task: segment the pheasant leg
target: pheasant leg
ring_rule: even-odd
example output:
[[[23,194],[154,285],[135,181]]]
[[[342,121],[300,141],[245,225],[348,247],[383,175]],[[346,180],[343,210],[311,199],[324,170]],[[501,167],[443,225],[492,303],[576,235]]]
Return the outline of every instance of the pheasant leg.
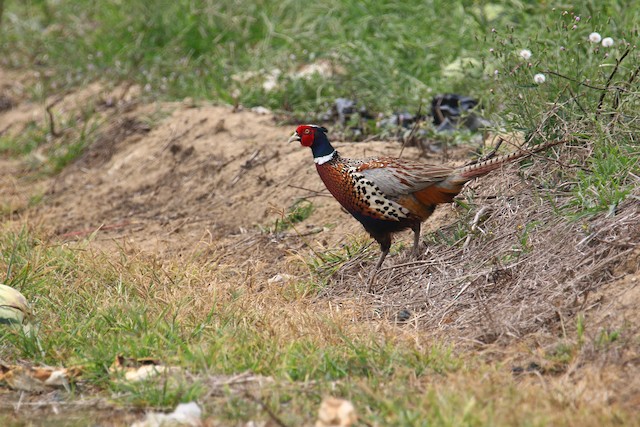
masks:
[[[372,272],[370,277],[368,281],[367,293],[373,292],[372,291],[374,280],[377,274],[390,250],[391,244],[391,233],[381,233],[383,234],[372,235],[380,245],[381,253],[380,257],[375,267]]]
[[[420,254],[420,248],[419,250],[420,242],[420,234],[421,224],[419,223],[413,227],[411,228],[414,232],[414,243],[412,251],[412,254],[414,258],[418,258]]]

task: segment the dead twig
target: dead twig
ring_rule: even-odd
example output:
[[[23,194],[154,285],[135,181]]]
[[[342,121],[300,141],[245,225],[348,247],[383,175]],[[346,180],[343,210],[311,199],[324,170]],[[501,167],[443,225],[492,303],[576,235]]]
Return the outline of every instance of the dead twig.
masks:
[[[126,227],[133,224],[129,221],[125,221],[119,223],[107,225],[102,225],[96,228],[82,230],[70,232],[65,233],[59,236],[60,238],[77,237],[95,233],[99,231],[103,231],[114,230]]]
[[[465,250],[468,246],[471,240],[473,233],[476,229],[479,229],[484,235],[484,231],[480,228],[478,226],[480,219],[484,213],[488,210],[488,206],[483,206],[476,214],[471,224],[471,229],[469,233],[468,233],[465,241],[463,245],[463,250]]]
[[[306,196],[305,197],[305,198],[316,197],[334,197],[329,194],[328,195],[326,189],[322,190],[314,190],[304,187],[291,184],[287,184],[287,187],[303,190],[313,194]]]
[[[261,406],[262,408],[268,415],[278,426],[283,427],[288,427],[288,425],[282,421],[282,419],[276,415],[266,403],[261,399],[248,393],[245,393],[245,397]]]
[[[53,137],[60,137],[62,134],[56,131],[55,127],[55,123],[52,111],[52,108],[58,104],[63,100],[63,97],[58,97],[58,98],[54,100],[54,101],[47,105],[45,109],[49,119],[49,123],[50,133]]]
[[[422,120],[421,112],[422,108],[422,104],[420,104],[418,110],[416,114],[416,119],[409,134],[407,138],[403,138],[403,141],[401,149],[397,157],[401,157],[403,153],[405,147],[408,142],[413,142],[413,138],[415,134],[415,133],[419,127]]]
[[[132,80],[127,80],[116,104],[116,106],[119,105],[124,104],[125,97],[133,86],[134,84]]]
[[[602,108],[603,104],[606,94],[609,89],[614,76],[617,72],[621,63],[627,56],[632,49],[628,48],[617,61],[616,59],[616,63],[614,68],[609,76],[605,86],[604,90],[601,95],[596,110],[596,117],[602,112]],[[617,88],[618,95],[623,88]]]
[[[611,88],[596,86],[585,83],[582,81],[577,80],[557,72],[550,70],[544,70],[543,73],[554,75],[563,79],[565,79],[572,82],[577,83],[582,86],[592,89],[600,91],[604,91],[611,90]]]
[[[179,134],[175,134],[175,131],[171,136],[168,141],[162,148],[159,153],[161,153],[168,149],[174,142],[180,140],[190,132],[197,126],[199,126],[207,122],[209,118],[205,117],[187,128]]]
[[[256,160],[259,156],[261,152],[261,149],[256,149],[250,156],[240,168],[240,169],[234,177],[230,182],[229,187],[233,186],[239,181],[241,177],[244,172],[262,163],[256,162]],[[266,159],[261,162],[263,163],[266,162]]]
[[[568,90],[571,96],[571,99],[575,102],[578,107],[586,117],[588,114],[586,110],[578,100],[579,96],[578,94],[574,93],[570,86],[567,86],[567,90]]]
[[[619,87],[615,94],[612,104],[612,110],[615,111],[618,109],[622,95],[622,92]],[[637,76],[640,72],[640,66],[638,66],[630,76],[627,83],[630,87]],[[612,128],[616,121],[616,120],[612,120],[611,125]]]

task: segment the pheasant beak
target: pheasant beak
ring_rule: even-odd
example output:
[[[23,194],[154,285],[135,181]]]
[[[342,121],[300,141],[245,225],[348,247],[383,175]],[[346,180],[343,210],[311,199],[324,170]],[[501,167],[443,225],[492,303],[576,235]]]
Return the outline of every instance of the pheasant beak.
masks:
[[[288,143],[295,142],[293,141],[299,142],[302,140],[297,132],[293,132],[295,133],[288,139]]]

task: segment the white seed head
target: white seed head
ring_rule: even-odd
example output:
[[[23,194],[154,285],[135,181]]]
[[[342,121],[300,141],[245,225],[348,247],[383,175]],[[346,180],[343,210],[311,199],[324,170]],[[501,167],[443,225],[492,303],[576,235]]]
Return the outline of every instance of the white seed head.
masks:
[[[588,36],[588,40],[592,43],[599,43],[602,39],[601,35],[597,32],[593,32]]]
[[[523,59],[527,60],[531,58],[532,54],[532,53],[530,50],[526,49],[522,49],[519,53],[519,54]]]
[[[602,46],[605,47],[610,47],[614,45],[614,41],[613,38],[609,37],[605,37],[607,38],[602,39]]]
[[[541,84],[545,82],[546,81],[546,77],[544,74],[540,73],[534,75],[534,82],[537,84]]]

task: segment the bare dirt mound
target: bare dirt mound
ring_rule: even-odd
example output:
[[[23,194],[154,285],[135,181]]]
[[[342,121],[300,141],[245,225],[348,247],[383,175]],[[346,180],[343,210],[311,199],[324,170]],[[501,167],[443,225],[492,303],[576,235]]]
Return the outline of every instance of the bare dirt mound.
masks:
[[[317,176],[308,150],[285,144],[292,128],[276,126],[272,117],[247,111],[234,112],[230,107],[212,106],[192,107],[181,104],[164,104],[158,107],[169,115],[151,128],[140,118],[149,113],[146,106],[118,117],[78,161],[69,167],[51,183],[44,206],[37,213],[56,235],[66,239],[84,236],[99,229],[98,238],[111,239],[125,236],[145,250],[161,253],[189,248],[203,239],[217,238],[242,233],[260,226],[271,226],[298,198],[315,197],[315,208],[304,229],[345,222],[346,216],[328,196]],[[352,151],[360,155],[383,151],[391,144],[379,143],[357,144]],[[333,236],[358,230],[356,222],[332,231]]]
[[[312,215],[288,235],[309,234],[312,242],[323,248],[345,241],[355,233],[364,234],[358,223],[351,219],[330,196],[318,178],[308,148],[285,144],[294,126],[277,126],[273,116],[212,105],[194,106],[193,102],[141,104],[136,98],[140,91],[131,87],[101,88],[97,83],[77,92],[51,98],[40,104],[16,101],[0,117],[0,124],[7,123],[7,135],[14,135],[32,121],[46,127],[50,119],[46,110],[47,105],[58,123],[70,115],[81,121],[79,110],[91,104],[102,114],[104,124],[93,142],[78,159],[53,178],[35,180],[24,177],[28,167],[24,160],[3,159],[2,192],[11,198],[7,210],[18,216],[26,212],[58,238],[71,241],[88,237],[105,244],[121,240],[161,257],[192,250],[199,243],[229,248],[245,238],[237,236],[248,233],[269,240],[260,230],[274,226],[297,200],[304,198],[313,201]],[[399,152],[396,143],[368,142],[349,145],[348,152],[355,156]],[[273,244],[284,250],[306,244],[294,239],[285,245]],[[417,157],[417,150],[405,149],[405,155]],[[31,208],[34,197],[43,201]],[[246,255],[244,249],[238,248],[237,255]]]

